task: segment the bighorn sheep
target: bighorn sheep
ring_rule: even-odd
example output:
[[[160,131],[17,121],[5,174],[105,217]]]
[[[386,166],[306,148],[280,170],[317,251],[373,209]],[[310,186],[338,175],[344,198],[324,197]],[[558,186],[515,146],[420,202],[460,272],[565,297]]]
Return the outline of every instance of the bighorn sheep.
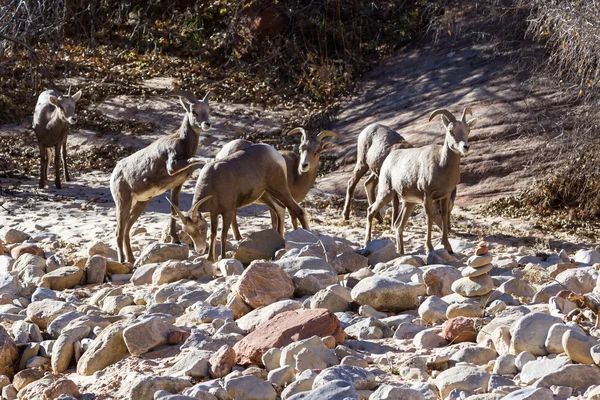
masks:
[[[67,95],[59,95],[55,90],[48,90],[41,93],[38,98],[34,113],[33,122],[33,128],[37,138],[40,151],[40,173],[39,188],[44,188],[46,183],[48,166],[52,146],[54,150],[55,186],[59,190],[61,186],[59,171],[59,160],[62,160],[63,172],[64,180],[68,182],[71,180],[68,170],[67,163],[66,143],[69,125],[74,125],[77,121],[77,116],[75,112],[76,107],[76,103],[81,97],[82,93],[80,90],[72,96],[70,96],[70,86]]]
[[[280,151],[286,162],[288,187],[293,198],[297,203],[302,202],[315,183],[321,153],[332,146],[332,142],[323,142],[326,137],[342,138],[338,133],[328,130],[321,131],[317,136],[308,135],[305,129],[298,127],[287,132],[287,136],[300,133],[302,137],[298,154],[291,151]],[[277,206],[270,209],[273,228],[278,229],[282,237],[284,232],[285,208],[266,192],[257,202],[262,204],[273,203]],[[237,151],[247,149],[252,143],[246,140],[238,139],[229,143],[217,154],[216,159],[221,159]],[[235,239],[240,241],[241,237],[237,223],[237,209],[231,222]],[[292,224],[295,230],[298,226],[298,220],[292,215]]]
[[[304,230],[309,228],[304,211],[294,200],[287,185],[286,166],[284,157],[271,146],[263,144],[254,144],[223,159],[215,161],[204,166],[201,171],[196,184],[192,208],[184,214],[174,205],[175,210],[183,225],[184,231],[188,233],[194,242],[195,250],[199,253],[203,253],[206,248],[206,223],[200,212],[208,212],[210,216],[210,223],[211,233],[208,260],[212,262],[216,260],[215,249],[219,214],[222,218],[221,241],[221,258],[225,257],[226,239],[236,209],[253,203],[266,193],[289,209],[291,214],[299,219]],[[266,203],[272,208],[276,206],[267,199]]]
[[[380,172],[377,195],[375,200],[368,209],[365,245],[370,241],[372,221],[375,214],[386,204],[393,200],[396,217],[393,222],[396,229],[397,249],[399,253],[404,253],[403,230],[412,211],[417,203],[423,203],[427,219],[427,250],[432,252],[431,231],[434,215],[434,201],[440,201],[442,225],[442,243],[445,249],[452,253],[452,249],[447,237],[450,214],[449,203],[450,197],[460,178],[460,161],[469,149],[468,137],[471,129],[476,124],[476,119],[466,120],[467,114],[472,115],[471,109],[465,108],[461,120],[457,121],[453,114],[443,108],[432,112],[429,118],[430,122],[436,115],[441,115],[446,131],[444,145],[430,145],[418,148],[393,149],[383,163]],[[398,204],[401,199],[403,203],[402,211],[398,214]]]
[[[408,142],[398,133],[392,129],[382,124],[371,124],[361,131],[358,138],[357,149],[357,163],[353,171],[352,176],[348,182],[348,186],[343,213],[344,220],[349,220],[350,209],[353,193],[358,182],[366,172],[370,171],[371,173],[364,184],[369,206],[372,204],[376,196],[376,190],[378,182],[378,178],[383,162],[390,152],[395,149],[412,148],[413,146]],[[451,193],[450,204],[450,211],[453,208],[456,195],[456,189]],[[434,221],[441,230],[441,216],[437,212],[434,217]],[[374,217],[380,222],[384,221],[378,211]],[[448,228],[450,231],[450,222]]]
[[[152,198],[171,189],[171,204],[178,205],[182,185],[194,171],[194,166],[205,163],[198,157],[194,157],[198,146],[200,133],[210,129],[210,120],[209,97],[213,94],[210,90],[202,100],[197,100],[192,93],[181,90],[172,90],[168,94],[178,96],[185,113],[182,123],[177,132],[160,138],[145,148],[119,161],[111,175],[110,188],[116,205],[117,223],[116,233],[119,261],[134,262],[129,236],[130,230]],[[176,221],[171,219],[170,234],[174,242],[179,243],[176,228]],[[175,209],[171,207],[171,213],[175,216]]]

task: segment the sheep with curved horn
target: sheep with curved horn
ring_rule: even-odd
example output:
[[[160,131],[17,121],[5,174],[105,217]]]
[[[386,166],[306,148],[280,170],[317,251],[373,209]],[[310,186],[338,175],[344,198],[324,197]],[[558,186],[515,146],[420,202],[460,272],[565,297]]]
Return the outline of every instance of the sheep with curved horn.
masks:
[[[285,134],[289,136],[300,133],[302,136],[298,154],[291,151],[280,151],[286,162],[288,187],[295,201],[299,203],[303,201],[315,182],[321,153],[329,148],[334,144],[323,140],[329,137],[340,139],[341,135],[329,130],[320,131],[316,136],[309,135],[303,127],[295,127]],[[269,202],[275,204],[270,210],[273,228],[277,230],[283,236],[284,230],[285,208],[266,192],[257,203],[265,204]],[[223,158],[237,151],[247,149],[252,143],[242,139],[229,142],[217,155],[217,159]],[[234,236],[237,240],[242,239],[237,224],[237,213],[235,213],[232,225]],[[292,215],[292,225],[295,230],[298,226],[298,220]]]
[[[208,195],[193,204],[188,213],[181,212],[177,206],[173,204],[169,198],[165,197],[171,206],[171,208],[176,214],[170,216],[174,219],[179,218],[184,226],[188,226],[188,230],[190,231],[189,235],[194,245],[194,248],[197,253],[201,254],[206,251],[207,243],[206,239],[207,225],[206,220],[199,215],[198,210],[201,205],[212,198],[212,195]]]
[[[242,151],[238,151],[226,157],[207,164],[201,171],[196,184],[192,208],[185,215],[175,210],[183,225],[184,231],[190,235],[195,245],[206,242],[206,232],[197,230],[197,223],[193,222],[194,217],[201,221],[203,227],[206,223],[200,212],[208,212],[210,216],[210,226],[211,230],[210,245],[208,256],[208,261],[216,261],[216,239],[220,215],[222,219],[221,238],[221,257],[225,258],[226,242],[228,231],[232,222],[235,210],[253,203],[266,194],[288,209],[292,215],[299,219],[304,229],[310,229],[304,211],[293,198],[287,185],[286,166],[283,156],[272,147],[264,144],[254,144]],[[273,206],[267,198],[266,205]]]
[[[208,101],[213,92],[209,91],[202,100],[198,100],[191,92],[175,89],[166,94],[177,96],[185,112],[180,128],[175,133],[160,138],[145,148],[119,161],[115,167],[110,180],[110,189],[116,204],[117,220],[116,232],[119,261],[134,262],[134,257],[131,249],[129,232],[152,198],[170,190],[172,204],[177,207],[182,186],[198,165],[204,164],[204,159],[195,156],[198,146],[200,132],[210,130],[210,110]],[[175,219],[171,218],[170,225],[170,236],[174,242],[179,243]],[[175,215],[173,208],[170,214]]]
[[[434,201],[440,201],[442,229],[442,243],[445,249],[452,253],[452,249],[448,239],[448,227],[450,215],[450,197],[460,179],[460,161],[470,148],[468,138],[471,129],[476,123],[476,119],[466,120],[466,113],[470,114],[470,109],[464,109],[462,121],[457,121],[453,114],[445,109],[437,109],[430,114],[429,121],[440,114],[446,131],[444,145],[430,145],[418,148],[394,149],[388,155],[381,168],[376,199],[368,209],[365,242],[365,246],[371,239],[371,229],[373,216],[386,204],[392,200],[396,203],[400,199],[403,204],[402,210],[393,222],[396,229],[397,249],[398,253],[404,253],[403,230],[416,204],[420,203],[424,205],[427,221],[427,234],[426,247],[429,252],[433,250],[431,239],[431,229],[435,214]]]

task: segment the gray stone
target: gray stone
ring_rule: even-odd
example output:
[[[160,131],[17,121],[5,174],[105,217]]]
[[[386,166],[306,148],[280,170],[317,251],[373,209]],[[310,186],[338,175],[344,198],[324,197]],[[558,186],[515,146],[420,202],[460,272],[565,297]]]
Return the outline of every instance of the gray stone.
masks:
[[[184,279],[194,280],[202,278],[211,278],[214,273],[214,269],[213,264],[203,258],[199,258],[193,262],[185,261],[171,260],[161,263],[154,271],[152,275],[152,283],[155,285],[160,285],[175,282]]]
[[[592,365],[565,365],[565,366],[554,372],[547,374],[534,383],[533,387],[541,387],[550,388],[553,386],[567,386],[578,389],[579,391],[584,392],[592,385],[600,385],[600,373],[597,367]]]
[[[449,344],[447,340],[440,335],[441,329],[436,327],[436,328],[425,329],[419,332],[414,336],[413,343],[417,348],[426,349],[437,348],[445,346]]]
[[[590,272],[588,268],[574,268],[562,272],[555,277],[556,281],[575,293],[584,294],[592,292],[596,284],[596,280]]]
[[[534,296],[536,292],[535,288],[526,281],[522,279],[513,278],[500,285],[498,289],[499,292],[509,294],[515,297],[521,297],[530,299]]]
[[[446,398],[452,390],[456,389],[463,390],[467,392],[471,392],[479,388],[487,388],[490,378],[490,374],[476,367],[461,365],[446,370],[439,374],[434,380],[434,382],[440,392],[442,398]]]
[[[597,263],[600,263],[600,252],[593,250],[579,249],[573,258],[576,263],[580,263],[590,265]]]
[[[341,274],[354,272],[363,268],[367,268],[369,264],[368,258],[353,251],[345,251],[335,257],[331,262],[336,274]]]
[[[48,284],[49,288],[53,290],[60,290],[69,289],[74,287],[79,284],[84,275],[84,271],[78,267],[62,267],[50,272],[46,273],[42,278],[42,282]]]
[[[244,270],[243,264],[239,260],[233,259],[221,259],[218,263],[218,267],[220,271],[222,276],[228,276],[241,275]]]
[[[423,293],[423,285],[419,284],[404,283],[394,279],[377,276],[372,276],[362,280],[351,290],[352,299],[360,304],[367,304],[379,311],[385,311],[398,312],[416,308],[418,295]]]
[[[145,400],[154,400],[154,393],[160,390],[165,390],[170,393],[174,392],[177,393],[183,391],[183,390],[192,386],[191,382],[187,379],[181,378],[162,376],[141,376],[135,380],[132,384],[128,394],[128,399]]]
[[[232,399],[243,400],[275,400],[277,396],[277,393],[270,383],[263,380],[255,376],[243,376],[236,378],[230,379],[226,381],[225,386],[227,393]]]
[[[503,397],[502,396],[502,400],[554,400],[554,396],[552,391],[548,389],[544,388],[532,388],[525,388],[514,391]]]
[[[275,256],[275,252],[285,246],[285,242],[278,232],[272,229],[266,229],[268,230],[257,231],[251,233],[239,242],[239,245],[235,253],[234,258],[245,264],[249,264],[255,260],[273,260]]]
[[[359,251],[359,255],[360,254],[368,258],[369,265],[375,265],[381,262],[386,262],[394,259],[398,256],[394,242],[388,239],[376,239],[369,242],[365,248]]]
[[[545,346],[545,342],[547,334],[552,325],[563,322],[560,318],[553,317],[547,314],[534,312],[521,317],[510,329],[511,337],[511,347],[513,350],[512,354],[517,354],[523,351],[528,351],[534,355],[538,356],[547,355],[548,353]]]
[[[351,383],[341,380],[335,380],[315,388],[308,392],[304,392],[296,394],[288,398],[287,400],[321,400],[325,399],[332,400],[359,400],[360,396],[358,392]]]
[[[424,320],[430,323],[434,323],[444,321],[446,320],[446,312],[449,304],[437,296],[430,296],[419,306],[418,310],[419,316]]]
[[[462,278],[456,281],[452,284],[451,288],[454,292],[459,294],[465,297],[473,297],[482,296],[487,294],[494,289],[494,285],[492,279],[488,274],[472,278]]]
[[[294,274],[293,279],[296,288],[294,293],[297,297],[313,295],[314,294],[330,285],[338,284],[338,276],[333,272],[326,270],[306,269],[308,270],[300,270]]]
[[[71,311],[75,311],[75,307],[62,301],[50,300],[41,300],[43,301],[33,302],[27,307],[27,319],[31,322],[37,325],[42,329],[46,329],[50,323],[61,315]]]
[[[325,308],[333,313],[346,311],[349,305],[352,300],[350,291],[346,288],[339,285],[333,285],[321,290],[311,297],[311,301],[310,308]]]
[[[165,243],[153,243],[144,248],[137,260],[135,262],[134,266],[137,267],[147,264],[154,263],[159,263],[170,260],[187,260],[189,252],[187,245],[183,244]]]
[[[417,390],[406,387],[387,385],[381,385],[369,396],[368,400],[426,400],[426,397],[422,393]]]
[[[86,275],[86,282],[89,284],[98,284],[104,282],[104,278],[106,274],[107,269],[106,264],[106,258],[100,255],[96,255],[91,257],[87,260],[84,268]]]
[[[355,389],[360,390],[369,390],[375,388],[377,384],[375,377],[373,373],[363,368],[347,365],[338,365],[326,369],[320,372],[315,379],[313,385],[313,389],[323,386],[332,381],[341,380],[352,384]]]
[[[123,338],[130,354],[137,356],[161,345],[167,344],[167,340],[169,333],[178,329],[173,325],[158,317],[152,317],[130,325],[123,332]]]
[[[486,365],[490,361],[496,359],[498,355],[496,350],[485,347],[481,347],[474,346],[470,347],[464,348],[458,351],[450,357],[450,361],[454,364],[461,362],[466,362],[475,365]]]
[[[513,375],[518,373],[519,371],[516,366],[515,362],[516,360],[516,356],[509,354],[505,354],[499,356],[496,360],[493,371],[494,374],[503,375]]]
[[[559,354],[564,352],[564,348],[562,343],[562,339],[564,334],[567,330],[579,330],[573,326],[568,326],[570,325],[559,323],[561,324],[554,324],[549,330],[545,341],[545,345],[547,350],[550,354]]]
[[[574,361],[583,364],[594,364],[594,361],[590,353],[590,349],[594,346],[600,343],[597,339],[578,332],[574,330],[568,330],[563,334],[562,341],[563,347],[567,355]]]

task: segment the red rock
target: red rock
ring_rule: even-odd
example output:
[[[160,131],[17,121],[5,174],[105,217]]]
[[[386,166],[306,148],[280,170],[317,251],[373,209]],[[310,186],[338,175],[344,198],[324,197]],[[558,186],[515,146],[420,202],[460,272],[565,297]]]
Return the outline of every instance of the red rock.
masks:
[[[263,261],[254,261],[246,268],[240,277],[236,286],[237,292],[244,301],[253,308],[263,307],[271,304],[283,298],[292,298],[295,288],[292,278],[278,265],[274,263]]]
[[[44,251],[35,244],[31,243],[25,243],[12,248],[11,253],[12,258],[17,259],[23,254],[29,253],[37,256],[44,257]]]
[[[190,332],[181,330],[176,330],[178,331],[173,331],[168,334],[167,341],[169,345],[176,345],[185,342],[185,340],[191,336]]]
[[[17,360],[19,355],[17,347],[15,343],[11,337],[1,325],[0,327],[0,375],[6,375],[12,377]]]
[[[235,364],[236,354],[234,350],[229,345],[225,345],[220,348],[211,356],[209,360],[210,366],[210,373],[211,377],[216,378],[222,378],[230,372],[232,368]]]
[[[441,336],[452,343],[471,342],[476,342],[476,335],[474,326],[477,319],[475,318],[469,318],[460,316],[460,317],[453,318],[446,321],[442,324],[442,331],[440,335]]]
[[[236,355],[236,363],[240,365],[248,365],[252,364],[262,366],[262,355],[271,348],[280,348],[293,342],[309,338],[315,335],[321,337],[333,336],[341,344],[344,340],[344,332],[337,317],[326,309],[300,309],[281,313],[259,327],[236,344],[234,348]]]

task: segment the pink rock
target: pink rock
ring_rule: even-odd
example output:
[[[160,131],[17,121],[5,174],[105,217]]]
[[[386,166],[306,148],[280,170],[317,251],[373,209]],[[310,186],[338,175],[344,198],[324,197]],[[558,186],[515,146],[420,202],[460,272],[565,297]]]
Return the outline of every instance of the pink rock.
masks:
[[[471,342],[476,342],[476,335],[474,326],[477,319],[464,317],[457,317],[445,321],[442,325],[442,329],[441,336],[452,343]]]

